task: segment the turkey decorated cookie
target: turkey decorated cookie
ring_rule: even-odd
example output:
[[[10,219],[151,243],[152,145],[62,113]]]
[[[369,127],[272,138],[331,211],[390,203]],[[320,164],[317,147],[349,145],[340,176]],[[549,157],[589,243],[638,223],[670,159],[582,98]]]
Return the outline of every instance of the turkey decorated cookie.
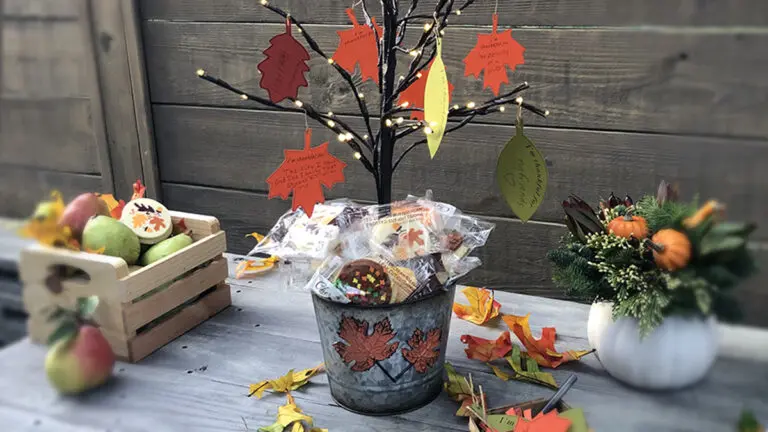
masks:
[[[347,296],[353,303],[364,305],[376,305],[389,303],[392,297],[392,288],[389,276],[382,265],[375,261],[368,259],[359,259],[347,263],[342,267],[337,277],[338,281],[349,287],[357,291]]]
[[[142,244],[155,244],[167,238],[171,235],[173,228],[170,212],[160,203],[154,200],[146,198],[138,198],[126,204],[121,217],[120,221],[131,229],[138,237]]]

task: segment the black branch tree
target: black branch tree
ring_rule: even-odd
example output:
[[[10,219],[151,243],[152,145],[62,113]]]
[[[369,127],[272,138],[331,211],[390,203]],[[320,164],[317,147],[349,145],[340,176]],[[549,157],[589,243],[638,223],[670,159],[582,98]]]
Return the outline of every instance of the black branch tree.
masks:
[[[332,131],[354,151],[354,155],[375,178],[379,204],[391,203],[393,175],[402,160],[410,151],[427,143],[426,139],[417,140],[405,148],[399,148],[397,142],[416,132],[432,133],[428,125],[422,121],[403,121],[402,115],[423,109],[396,104],[400,94],[418,79],[435,57],[437,50],[437,38],[442,36],[451,16],[458,18],[463,10],[473,4],[476,0],[465,0],[457,8],[454,0],[438,0],[431,14],[416,14],[419,0],[411,0],[408,9],[401,12],[399,0],[380,0],[382,18],[381,35],[372,20],[367,0],[360,0],[366,23],[375,33],[378,44],[378,64],[380,103],[376,116],[369,111],[363,95],[358,89],[350,73],[336,63],[319,45],[299,20],[285,11],[273,5],[267,0],[259,0],[262,6],[279,15],[296,27],[312,51],[327,60],[330,66],[336,70],[350,88],[365,124],[366,131],[361,134],[330,112],[326,114],[306,101],[289,98],[290,104],[285,105],[276,103],[233,86],[221,78],[211,75],[201,68],[197,72],[199,77],[236,94],[243,100],[249,100],[280,111],[302,113]],[[512,90],[481,103],[471,103],[464,106],[454,105],[449,109],[448,116],[449,122],[445,130],[446,136],[472,122],[476,117],[504,111],[505,105],[516,105],[545,118],[549,112],[525,102],[519,94],[529,87],[528,82],[515,86]],[[405,46],[405,36],[410,27],[418,27],[421,35],[417,43],[410,47]],[[406,72],[401,75],[397,75],[398,63],[402,59],[410,60]],[[376,121],[379,129],[374,132]]]

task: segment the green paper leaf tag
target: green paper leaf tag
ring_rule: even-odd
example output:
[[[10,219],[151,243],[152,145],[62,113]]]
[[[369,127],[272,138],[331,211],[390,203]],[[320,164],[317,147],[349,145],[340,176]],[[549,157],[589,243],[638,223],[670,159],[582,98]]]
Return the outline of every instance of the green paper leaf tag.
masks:
[[[499,156],[496,174],[497,182],[506,201],[516,215],[524,222],[530,219],[543,201],[548,181],[548,173],[545,160],[532,141],[523,134],[522,122],[518,122],[516,129],[516,134],[506,145]]]
[[[574,408],[565,411],[558,414],[559,417],[565,418],[571,421],[571,425],[567,432],[588,432],[588,425],[582,409],[580,408]]]
[[[498,432],[510,432],[514,430],[517,423],[519,419],[519,417],[512,415],[489,415],[486,419],[487,424],[494,430]]]

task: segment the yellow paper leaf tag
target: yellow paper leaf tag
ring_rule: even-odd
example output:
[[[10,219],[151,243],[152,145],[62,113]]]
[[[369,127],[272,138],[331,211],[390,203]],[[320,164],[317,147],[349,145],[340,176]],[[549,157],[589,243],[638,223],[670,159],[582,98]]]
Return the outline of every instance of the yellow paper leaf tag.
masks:
[[[438,37],[436,41],[437,46],[435,58],[430,68],[426,84],[424,102],[424,117],[431,133],[427,133],[427,142],[429,149],[431,158],[434,158],[443,138],[447,124],[450,97],[449,92],[449,86],[445,66],[442,59],[442,38]]]
[[[548,181],[548,172],[544,158],[530,139],[524,135],[522,121],[518,118],[516,129],[516,134],[506,145],[499,156],[496,175],[498,184],[502,194],[516,216],[525,222],[531,218],[543,201]]]

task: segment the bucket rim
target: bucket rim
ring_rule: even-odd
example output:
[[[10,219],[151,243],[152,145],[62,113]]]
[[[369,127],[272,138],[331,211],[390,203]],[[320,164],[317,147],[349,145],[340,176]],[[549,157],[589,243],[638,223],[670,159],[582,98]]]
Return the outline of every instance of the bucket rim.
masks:
[[[426,295],[416,300],[407,302],[381,304],[379,305],[364,305],[353,303],[342,303],[333,301],[318,295],[313,291],[310,293],[315,300],[338,307],[347,309],[364,310],[382,310],[395,309],[401,307],[412,305],[416,305],[420,303],[431,299],[440,295],[448,295],[449,292],[457,286],[453,283]]]

